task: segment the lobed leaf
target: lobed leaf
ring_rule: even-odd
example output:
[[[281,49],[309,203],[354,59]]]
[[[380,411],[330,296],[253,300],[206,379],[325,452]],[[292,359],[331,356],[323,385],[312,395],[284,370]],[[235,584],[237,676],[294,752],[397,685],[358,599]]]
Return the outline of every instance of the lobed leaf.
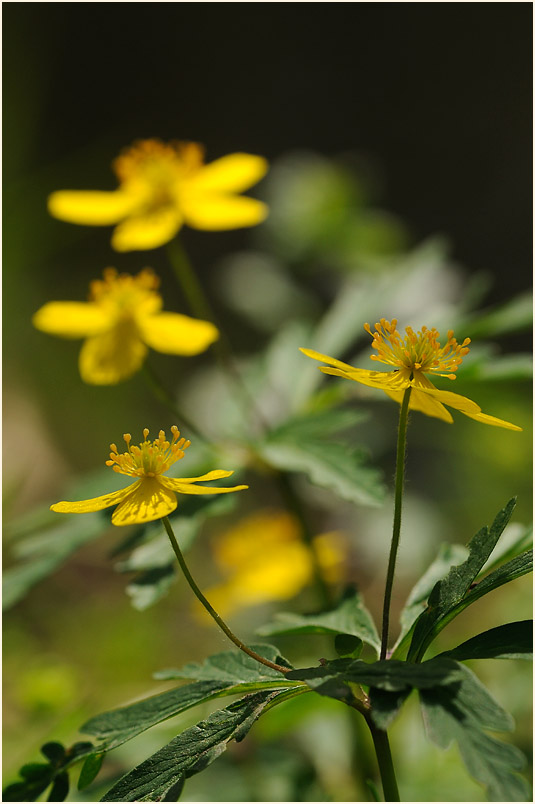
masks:
[[[281,681],[282,677],[280,672],[260,663],[242,651],[236,650],[229,650],[210,656],[201,663],[189,663],[179,669],[168,669],[156,672],[153,677],[161,680],[176,679],[190,679],[198,681],[220,681],[233,684],[241,683],[260,682],[274,680]],[[290,664],[280,654],[277,648],[268,644],[254,644],[249,647],[264,658],[281,665],[291,668]]]
[[[356,590],[352,590],[350,594],[332,611],[317,614],[303,615],[292,613],[281,613],[276,615],[277,622],[264,626],[257,631],[261,636],[269,636],[275,634],[321,634],[330,633],[352,635],[372,646],[378,655],[380,648],[380,639],[372,618],[365,606],[361,594]]]

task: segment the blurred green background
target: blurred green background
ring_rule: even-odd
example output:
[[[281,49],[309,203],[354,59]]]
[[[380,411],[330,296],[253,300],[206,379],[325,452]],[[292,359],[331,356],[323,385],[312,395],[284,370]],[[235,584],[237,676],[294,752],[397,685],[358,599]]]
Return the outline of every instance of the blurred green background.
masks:
[[[53,189],[114,189],[110,160],[136,138],[190,139],[206,143],[208,160],[239,150],[268,156],[273,169],[253,193],[270,203],[271,216],[260,228],[218,233],[183,231],[182,240],[228,335],[250,387],[269,422],[279,423],[318,387],[370,412],[367,421],[350,433],[392,485],[397,409],[386,397],[325,378],[296,349],[307,345],[369,368],[369,342],[361,323],[384,317],[473,337],[473,349],[459,373],[455,390],[476,400],[485,411],[524,426],[521,434],[485,427],[457,414],[454,427],[414,414],[409,435],[407,498],[394,606],[398,608],[442,541],[465,542],[513,496],[517,494],[516,529],[531,519],[530,281],[531,273],[531,7],[527,4],[332,4],[102,4],[4,4],[4,503],[7,565],[15,562],[21,518],[66,496],[81,475],[96,472],[94,494],[104,493],[106,446],[124,432],[172,425],[169,411],[152,397],[140,375],[115,388],[83,386],[76,367],[80,344],[47,337],[31,328],[31,315],[49,299],[85,299],[88,283],[108,265],[134,273],[149,264],[161,277],[166,310],[188,312],[163,250],[118,255],[109,247],[110,229],[71,226],[48,217],[45,198]],[[180,579],[157,604],[142,611],[133,608],[108,554],[125,536],[111,528],[76,551],[54,574],[34,586],[4,617],[4,782],[12,782],[21,763],[37,760],[39,745],[52,738],[71,743],[85,718],[167,686],[151,679],[152,672],[227,649],[223,636],[194,617],[189,591]],[[268,713],[245,739],[187,784],[182,800],[366,800],[363,778],[374,765],[368,738],[340,704],[304,697]],[[358,582],[378,622],[391,523],[391,498],[381,507],[355,506],[299,477],[297,483],[318,531],[343,530],[350,550],[345,579]],[[463,772],[455,747],[444,754],[427,743],[414,701],[392,729],[391,737],[404,800],[483,800],[482,790]],[[215,438],[243,437],[235,410],[209,354],[189,360],[151,354],[151,362],[180,403]],[[209,547],[223,530],[258,508],[281,508],[281,499],[269,480],[248,468],[249,496],[204,525],[189,555],[202,587],[221,581]],[[525,577],[471,607],[442,634],[437,648],[450,647],[487,628],[531,615],[531,582]],[[470,663],[518,724],[512,740],[530,754],[530,670],[520,662]],[[98,800],[114,779],[209,711],[206,707],[161,725],[112,753],[97,784],[70,800]],[[306,588],[294,601],[245,609],[232,615],[231,623],[246,641],[279,608],[307,611],[313,592]],[[306,636],[301,646],[282,636],[277,643],[290,660],[311,663],[333,651],[330,641]]]

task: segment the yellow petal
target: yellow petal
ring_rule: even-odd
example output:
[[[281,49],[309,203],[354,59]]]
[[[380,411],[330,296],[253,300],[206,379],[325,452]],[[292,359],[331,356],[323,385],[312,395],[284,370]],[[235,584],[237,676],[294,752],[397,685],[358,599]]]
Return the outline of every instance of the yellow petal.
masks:
[[[79,363],[80,374],[85,383],[101,385],[115,384],[132,376],[141,366],[148,350],[146,346],[141,340],[137,329],[134,323],[127,320],[118,324],[111,330],[103,334],[92,337],[85,341],[80,352]]]
[[[159,209],[149,214],[131,217],[119,224],[114,231],[111,242],[112,246],[116,251],[123,252],[135,250],[149,250],[160,246],[170,241],[178,231],[183,223],[178,210],[173,207],[167,206]]]
[[[223,193],[240,192],[249,188],[259,181],[266,173],[268,169],[268,161],[262,157],[243,153],[235,153],[223,157],[205,165],[188,180],[187,185],[191,190],[214,193]]]
[[[75,302],[49,302],[39,309],[32,318],[33,325],[38,329],[46,333],[68,338],[76,338],[92,336],[102,332],[110,327],[110,319],[101,306],[93,303]]]
[[[522,431],[521,427],[495,417],[482,413],[482,412],[474,414],[463,410],[461,412],[477,421],[490,425],[501,427],[507,429],[518,431]]]
[[[421,392],[430,396],[444,404],[455,409],[459,410],[464,413],[478,414],[482,409],[474,402],[468,398],[453,392],[440,390],[431,386],[431,388],[423,387]]]
[[[134,491],[141,481],[139,480],[133,484],[124,489],[102,496],[82,501],[72,502],[63,501],[55,504],[50,507],[52,511],[63,513],[84,513],[98,511],[120,503]]]
[[[268,213],[267,205],[258,200],[242,196],[190,193],[184,192],[181,197],[180,203],[185,223],[194,228],[214,231],[232,229],[256,225],[265,219]]]
[[[218,470],[213,470],[201,476],[190,478],[181,478],[177,481],[182,484],[194,483],[200,481],[209,481],[228,477],[232,475],[234,471]],[[172,478],[165,476],[161,476],[160,481],[169,488],[174,489],[174,484],[177,480],[176,478]]]
[[[166,312],[140,319],[138,323],[143,340],[150,347],[160,352],[168,354],[195,355],[204,351],[220,336],[217,328],[210,322],[195,319],[184,315]]]
[[[151,478],[143,477],[133,490],[121,503],[114,512],[112,516],[112,524],[119,526],[150,522],[166,516],[177,508],[176,495],[171,491],[163,487],[158,478]]]
[[[300,348],[300,351],[307,356],[313,359],[323,362],[340,369],[355,371],[355,367],[341,361],[332,357],[325,355],[314,350],[304,348]]]
[[[376,388],[387,391],[396,390],[403,390],[409,386],[409,382],[402,371],[394,372],[380,372],[368,370],[351,368],[347,370],[321,366],[320,370],[326,374],[338,376],[358,382],[367,386]]]
[[[439,402],[424,392],[413,388],[409,403],[409,409],[419,411],[429,416],[438,418],[449,423],[453,423],[453,418],[447,409]],[[401,404],[403,399],[404,391],[390,391],[383,389],[387,395],[395,401]]]
[[[126,217],[140,201],[133,195],[119,190],[110,192],[94,191],[65,191],[53,192],[48,199],[48,211],[52,216],[64,221],[87,225],[108,225],[116,223]]]
[[[178,493],[198,495],[211,494],[218,494],[232,492],[250,488],[246,485],[241,485],[229,488],[225,487],[217,487],[199,486],[192,483],[192,479],[178,479],[161,476],[160,481],[166,488]]]

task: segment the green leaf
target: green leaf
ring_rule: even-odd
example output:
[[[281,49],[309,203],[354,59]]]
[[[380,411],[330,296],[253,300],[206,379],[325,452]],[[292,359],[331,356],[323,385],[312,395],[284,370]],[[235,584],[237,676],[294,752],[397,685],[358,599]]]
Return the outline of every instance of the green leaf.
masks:
[[[322,634],[329,633],[353,635],[373,647],[378,655],[380,648],[380,639],[371,615],[365,607],[360,592],[353,590],[334,610],[324,613],[308,615],[301,615],[294,613],[281,613],[276,615],[278,622],[264,626],[257,631],[261,636],[269,636],[275,634]]]
[[[454,649],[441,653],[440,656],[446,656],[458,660],[489,658],[506,659],[528,659],[532,657],[533,651],[533,621],[527,620],[505,624],[488,630],[466,641]]]
[[[265,691],[247,696],[224,709],[216,711],[205,720],[185,731],[118,781],[101,800],[106,801],[153,801],[170,800],[169,794],[172,789],[180,788],[184,779],[198,773],[214,761],[226,748],[228,742],[233,739],[237,741],[243,739],[253,724],[269,707],[286,700],[288,691]],[[292,694],[296,695],[296,690],[292,690]]]
[[[201,678],[197,682],[178,687],[118,709],[106,712],[91,719],[81,727],[81,731],[95,735],[101,742],[95,747],[98,752],[111,750],[151,727],[192,707],[209,700],[227,695],[238,694],[260,689],[289,688],[297,685],[287,682],[284,675],[257,662],[241,652],[235,651],[217,655],[202,665],[190,664],[178,671],[165,671],[158,677],[179,677]],[[275,649],[268,645],[267,653],[273,655]],[[255,665],[262,669],[256,671]]]
[[[530,800],[530,790],[524,779],[515,773],[523,768],[525,761],[523,754],[512,745],[500,742],[486,734],[484,730],[507,731],[513,728],[513,720],[496,702],[468,668],[459,665],[463,672],[460,683],[419,691],[424,720],[429,738],[441,748],[447,748],[453,740],[457,741],[463,760],[469,773],[488,788],[489,799],[493,801],[519,801]]]
[[[41,747],[41,752],[53,765],[61,765],[64,759],[66,754],[64,746],[58,742],[48,742]]]
[[[516,504],[513,498],[497,515],[490,529],[485,526],[472,538],[468,545],[469,554],[467,559],[460,565],[452,567],[446,577],[436,583],[429,597],[428,606],[416,622],[408,657],[409,661],[423,656],[427,647],[438,633],[455,615],[453,611],[460,613],[456,609],[469,590],[471,585],[488,559],[510,518]]]
[[[510,523],[505,530],[487,562],[482,569],[480,574],[486,574],[507,561],[527,551],[532,545],[533,530],[532,526],[526,526],[515,523]]]
[[[400,615],[401,631],[392,653],[393,658],[397,658],[409,640],[412,627],[420,615],[425,609],[429,595],[437,582],[442,579],[451,567],[460,563],[468,556],[468,549],[461,545],[444,543],[440,547],[436,558],[424,574],[414,586]]]
[[[16,565],[6,570],[3,577],[3,608],[7,609],[22,599],[33,586],[60,567],[68,557],[84,544],[100,536],[109,525],[99,513],[89,513],[82,517],[78,516],[71,517],[37,535],[33,534],[20,540],[14,547],[14,554],[18,557],[26,559],[24,563]]]
[[[126,593],[131,599],[132,606],[139,611],[143,611],[155,603],[168,592],[171,586],[176,579],[176,572],[174,564],[161,567],[156,567],[139,575],[126,586]]]
[[[96,754],[92,754],[87,757],[81,769],[77,787],[80,791],[90,785],[98,774],[102,765],[105,756],[105,752]]]
[[[47,800],[50,802],[60,802],[65,800],[69,791],[69,776],[67,772],[63,771],[56,776]]]
[[[358,637],[346,634],[337,634],[334,641],[335,649],[338,655],[342,658],[359,658],[363,647],[363,640]]]
[[[160,680],[179,679],[190,679],[198,681],[217,681],[232,684],[270,681],[271,680],[281,681],[283,677],[280,672],[260,663],[242,651],[236,650],[229,650],[208,657],[203,663],[189,663],[179,669],[168,669],[155,672],[153,677]],[[280,654],[276,647],[264,643],[247,646],[264,658],[274,663],[291,668],[290,664]]]
[[[347,426],[348,417],[345,411],[326,411],[291,421],[269,434],[265,442],[259,446],[259,450],[265,460],[273,466],[284,471],[304,472],[312,483],[331,490],[344,499],[360,504],[377,505],[383,501],[384,491],[378,471],[365,465],[366,456],[363,451],[350,447],[345,443],[337,443],[319,437],[319,421],[324,422],[323,431],[324,435],[338,428],[343,419],[343,426]]]
[[[469,321],[466,325],[470,330],[470,336],[474,338],[489,337],[519,332],[532,326],[533,311],[533,301],[529,292],[517,296],[501,305],[478,314],[475,320]]]

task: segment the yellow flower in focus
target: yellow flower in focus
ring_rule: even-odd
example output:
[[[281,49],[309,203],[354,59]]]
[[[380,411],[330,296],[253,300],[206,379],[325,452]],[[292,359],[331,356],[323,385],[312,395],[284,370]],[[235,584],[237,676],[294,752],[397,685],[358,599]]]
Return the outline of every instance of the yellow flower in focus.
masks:
[[[454,420],[444,405],[451,407],[480,422],[513,430],[522,431],[521,427],[481,412],[481,408],[473,401],[456,393],[437,389],[425,374],[455,379],[455,372],[469,350],[470,339],[466,338],[460,345],[449,330],[446,344],[442,347],[438,341],[439,333],[435,328],[430,330],[424,326],[416,334],[410,326],[405,328],[406,336],[403,340],[397,329],[397,320],[388,321],[383,317],[373,333],[369,324],[364,325],[365,329],[373,338],[372,345],[377,351],[378,355],[371,355],[371,359],[392,366],[392,372],[381,372],[359,369],[336,359],[308,349],[300,349],[304,354],[312,358],[330,364],[319,368],[322,372],[353,380],[365,385],[383,390],[390,397],[401,404],[406,389],[412,387],[409,408],[450,423]]]
[[[264,511],[247,517],[217,538],[214,544],[214,557],[221,570],[228,575],[227,580],[207,590],[206,594],[217,611],[224,617],[236,610],[276,600],[291,599],[314,579],[314,564],[310,549],[302,542],[300,526],[296,518],[285,512]],[[320,566],[326,579],[332,581],[339,580],[345,554],[338,534],[332,533],[315,537],[314,546]],[[199,606],[197,610],[200,616],[203,610]]]
[[[48,302],[32,318],[34,326],[44,332],[66,338],[86,338],[80,353],[79,366],[81,377],[87,383],[100,385],[115,384],[132,376],[141,366],[150,347],[162,353],[190,356],[204,352],[219,336],[217,328],[211,323],[175,313],[162,312],[162,297],[156,292],[160,279],[149,269],[144,269],[136,276],[125,274],[119,275],[114,268],[104,270],[104,279],[91,282],[88,302]]]
[[[267,206],[260,201],[239,195],[259,181],[267,173],[268,163],[263,157],[242,153],[231,154],[207,164],[203,163],[204,151],[200,144],[185,142],[164,143],[156,139],[136,141],[130,148],[125,149],[112,165],[120,183],[116,191],[77,191],[63,190],[52,193],[47,201],[50,215],[68,222],[95,226],[117,224],[112,237],[112,247],[119,252],[152,249],[169,242],[184,224],[200,230],[224,230],[256,225],[267,216]]]
[[[60,513],[82,513],[98,511],[116,505],[111,521],[116,526],[146,523],[167,516],[177,508],[176,493],[200,495],[228,493],[249,488],[245,484],[229,488],[194,485],[200,481],[208,481],[229,477],[233,471],[215,470],[196,478],[166,478],[163,473],[184,456],[185,449],[190,446],[190,442],[181,437],[177,426],[171,426],[172,440],[167,442],[163,429],[154,441],[147,440],[149,430],[145,428],[143,432],[144,441],[137,446],[131,444],[131,434],[123,435],[128,450],[120,455],[115,444],[110,445],[110,458],[106,462],[114,471],[137,479],[134,483],[124,489],[92,499],[75,502],[60,502],[51,506],[51,510]]]

